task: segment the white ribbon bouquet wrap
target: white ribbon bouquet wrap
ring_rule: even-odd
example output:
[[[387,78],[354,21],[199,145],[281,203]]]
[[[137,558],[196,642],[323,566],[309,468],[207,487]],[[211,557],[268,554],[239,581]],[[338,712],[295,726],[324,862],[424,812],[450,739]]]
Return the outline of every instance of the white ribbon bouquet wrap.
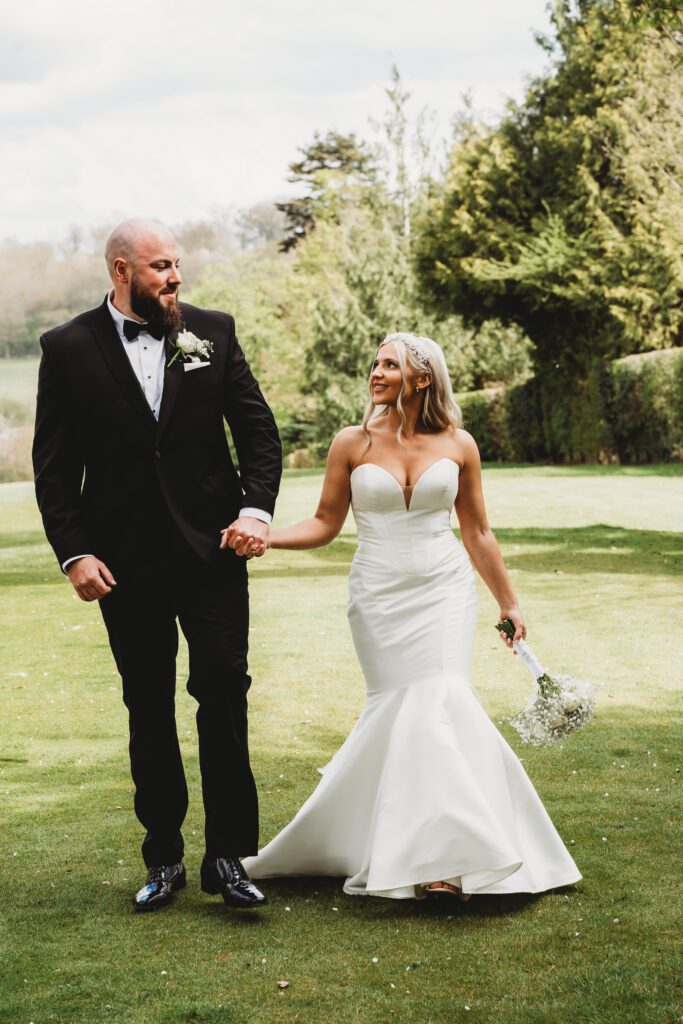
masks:
[[[525,640],[513,642],[513,648],[524,661],[535,680],[536,686],[523,711],[510,720],[524,742],[536,745],[547,745],[563,740],[568,734],[584,726],[591,719],[595,704],[595,684],[564,675],[549,676]],[[497,623],[496,629],[512,640],[515,632],[514,624],[507,619]]]

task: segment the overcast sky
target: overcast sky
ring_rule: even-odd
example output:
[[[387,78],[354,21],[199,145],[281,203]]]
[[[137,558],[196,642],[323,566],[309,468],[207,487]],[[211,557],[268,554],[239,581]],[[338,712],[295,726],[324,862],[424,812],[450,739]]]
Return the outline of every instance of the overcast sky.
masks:
[[[0,27],[0,119],[2,138],[0,169],[0,238],[58,238],[72,225],[108,224],[127,215],[148,214],[171,223],[210,216],[219,209],[243,206],[286,193],[287,165],[316,130],[367,133],[368,116],[382,117],[391,63],[397,62],[415,112],[426,105],[435,110],[443,136],[468,90],[477,109],[490,115],[501,108],[506,97],[521,98],[526,76],[538,73],[547,61],[532,35],[549,27],[545,0],[270,0],[118,1],[104,6],[89,0],[17,0],[4,6]]]

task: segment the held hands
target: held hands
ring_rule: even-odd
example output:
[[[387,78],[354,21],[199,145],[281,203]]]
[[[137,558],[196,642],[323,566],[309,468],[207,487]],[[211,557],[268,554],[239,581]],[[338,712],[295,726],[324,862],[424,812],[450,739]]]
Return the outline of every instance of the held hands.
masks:
[[[509,619],[515,627],[515,634],[511,640],[504,632],[498,632],[501,639],[511,650],[513,647],[513,643],[522,639],[526,639],[527,631],[523,616],[519,607],[500,608],[500,620]]]
[[[68,565],[66,573],[78,595],[82,600],[88,602],[101,599],[111,592],[112,588],[116,586],[116,582],[106,565],[94,556],[84,556]]]
[[[220,549],[232,548],[238,556],[243,556],[249,559],[253,557],[261,557],[265,552],[268,546],[269,526],[260,520],[245,516],[237,519],[227,528],[221,531]]]

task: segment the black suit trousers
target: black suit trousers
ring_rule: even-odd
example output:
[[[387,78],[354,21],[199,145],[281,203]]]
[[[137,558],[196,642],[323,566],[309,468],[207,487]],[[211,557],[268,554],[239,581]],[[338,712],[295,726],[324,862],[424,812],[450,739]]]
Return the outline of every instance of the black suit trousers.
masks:
[[[196,715],[205,821],[206,854],[210,859],[223,855],[247,856],[258,852],[258,808],[256,788],[250,766],[247,733],[247,692],[251,681],[247,668],[248,632],[248,582],[246,562],[228,551],[217,565],[207,565],[192,551],[172,524],[165,508],[159,507],[158,526],[143,564],[129,570],[100,604],[115,661],[122,680],[124,701],[129,713],[131,770],[135,789],[135,812],[146,832],[141,851],[147,867],[180,862],[183,855],[182,825],[187,811],[188,797],[175,720],[176,663],[179,623],[189,647],[188,691],[199,704]]]

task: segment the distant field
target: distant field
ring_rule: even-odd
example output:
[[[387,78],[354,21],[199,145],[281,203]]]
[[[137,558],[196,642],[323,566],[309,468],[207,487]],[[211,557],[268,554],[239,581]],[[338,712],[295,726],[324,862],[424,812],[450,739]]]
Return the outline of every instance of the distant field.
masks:
[[[30,453],[33,427],[39,358],[21,359],[0,360],[0,482],[32,479],[32,470]]]
[[[27,417],[32,419],[35,402],[39,358],[27,358],[25,359],[10,359],[0,360],[0,414],[9,406],[14,406],[26,410]]]

